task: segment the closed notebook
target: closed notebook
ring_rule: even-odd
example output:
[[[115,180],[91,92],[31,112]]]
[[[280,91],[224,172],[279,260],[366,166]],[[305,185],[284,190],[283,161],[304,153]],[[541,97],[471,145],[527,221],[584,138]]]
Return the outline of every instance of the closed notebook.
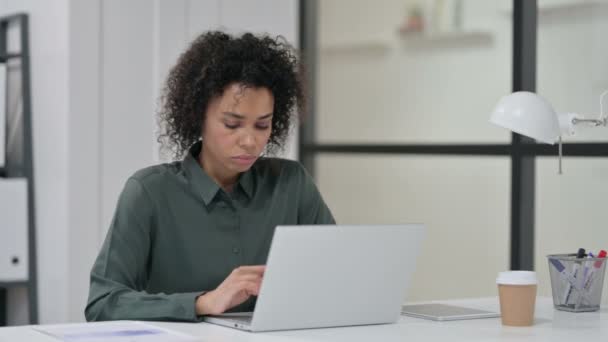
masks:
[[[406,305],[402,306],[402,315],[439,321],[461,320],[466,319],[493,318],[501,315],[496,312],[482,310],[457,306],[435,303],[428,304]]]

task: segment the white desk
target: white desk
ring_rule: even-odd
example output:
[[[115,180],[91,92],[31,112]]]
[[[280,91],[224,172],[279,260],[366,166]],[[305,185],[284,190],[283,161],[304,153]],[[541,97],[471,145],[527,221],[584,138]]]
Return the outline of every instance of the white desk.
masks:
[[[608,341],[608,308],[602,308],[599,312],[589,313],[571,313],[554,310],[551,298],[538,298],[536,309],[534,327],[503,327],[498,318],[445,322],[437,322],[403,316],[397,324],[324,329],[317,329],[263,333],[249,333],[204,323],[152,323],[152,324],[200,337],[200,341],[270,341],[304,342],[311,341],[347,341],[351,342],[364,341],[400,341],[553,341],[557,342],[588,341]],[[57,340],[34,331],[30,326],[0,328],[0,341],[56,342]],[[480,299],[442,301],[438,302],[491,310],[498,310],[498,298],[484,298]]]

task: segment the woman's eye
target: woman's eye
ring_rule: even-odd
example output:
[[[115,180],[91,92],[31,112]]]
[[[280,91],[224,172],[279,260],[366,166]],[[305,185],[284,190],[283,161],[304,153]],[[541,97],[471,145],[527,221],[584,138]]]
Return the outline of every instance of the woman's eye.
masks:
[[[237,124],[233,124],[225,123],[225,127],[229,129],[234,129],[238,128],[239,125]]]
[[[255,126],[258,127],[256,128],[263,130],[267,129],[271,126],[268,124],[260,124]]]

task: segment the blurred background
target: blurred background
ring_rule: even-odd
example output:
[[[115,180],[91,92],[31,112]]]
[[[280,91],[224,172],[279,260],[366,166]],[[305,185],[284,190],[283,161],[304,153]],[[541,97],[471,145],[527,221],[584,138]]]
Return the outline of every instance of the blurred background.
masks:
[[[284,36],[299,49],[308,72],[311,105],[299,129],[295,129],[284,157],[300,160],[310,171],[339,224],[426,223],[428,235],[406,298],[410,301],[496,296],[496,273],[510,268],[538,270],[541,295],[551,295],[546,254],[574,253],[580,246],[592,251],[608,248],[607,220],[603,217],[608,189],[608,129],[582,130],[565,143],[590,145],[589,151],[565,156],[563,175],[557,175],[557,146],[533,156],[527,175],[514,174],[512,134],[487,122],[498,99],[511,92],[522,71],[514,67],[514,57],[521,47],[515,43],[514,28],[524,24],[514,16],[514,4],[525,0],[124,0],[0,0],[0,16],[27,13],[30,32],[15,31],[28,37],[34,198],[35,266],[21,282],[0,281],[0,303],[7,307],[4,324],[83,322],[90,268],[106,233],[119,193],[129,175],[141,168],[167,160],[156,142],[158,98],[167,72],[191,40],[207,29],[222,29],[235,33],[246,31]],[[595,117],[600,111],[599,95],[608,88],[608,47],[603,36],[608,30],[608,0],[539,0],[534,35],[534,76],[536,91],[562,112],[574,111]],[[7,90],[8,111],[24,113],[21,93],[11,103],[11,88],[22,89],[16,80]],[[522,241],[512,239],[512,222],[526,215],[518,229],[529,232]],[[527,250],[514,266],[513,250]],[[525,207],[523,215],[512,207]]]

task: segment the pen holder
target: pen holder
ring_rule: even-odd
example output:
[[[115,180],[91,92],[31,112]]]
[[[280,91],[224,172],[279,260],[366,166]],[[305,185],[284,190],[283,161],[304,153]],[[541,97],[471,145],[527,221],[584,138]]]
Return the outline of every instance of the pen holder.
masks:
[[[574,312],[598,311],[600,307],[603,284],[606,265],[606,258],[577,258],[574,256],[565,254],[547,255],[549,267],[554,307],[559,310]]]

